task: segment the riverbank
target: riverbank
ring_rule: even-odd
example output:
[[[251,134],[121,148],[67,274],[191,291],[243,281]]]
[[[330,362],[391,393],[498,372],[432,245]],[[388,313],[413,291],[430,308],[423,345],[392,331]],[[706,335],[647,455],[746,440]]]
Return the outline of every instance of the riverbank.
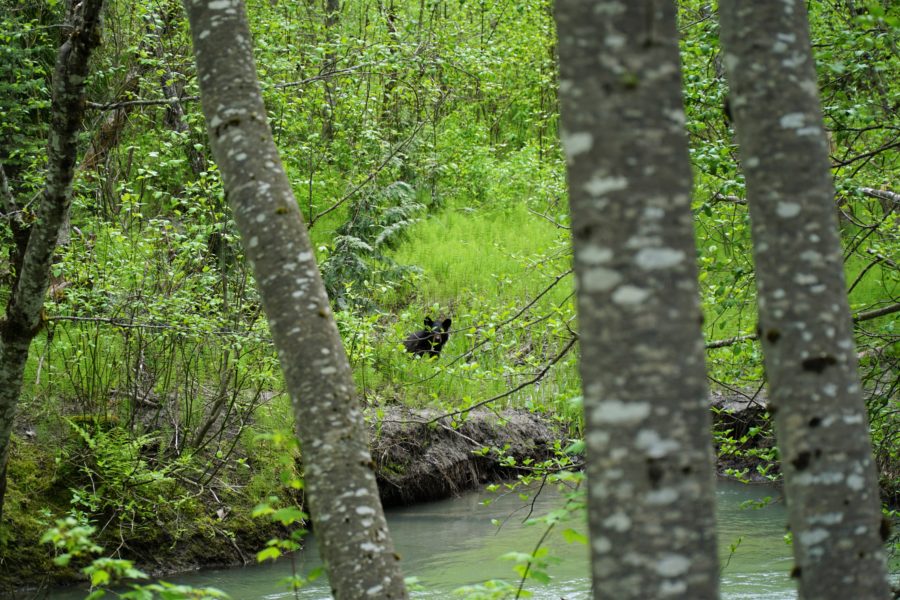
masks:
[[[379,408],[380,421],[370,421],[371,448],[383,504],[388,507],[445,499],[489,483],[507,480],[532,472],[536,464],[551,460],[577,470],[583,457],[560,452],[572,442],[567,438],[568,424],[527,410],[490,411],[482,409],[466,414],[446,416],[432,410],[413,411],[400,406]],[[203,568],[233,566],[255,562],[255,554],[273,537],[286,535],[285,528],[261,519],[248,518],[253,506],[227,506],[223,504],[196,507],[190,533],[185,534],[185,524],[168,521],[166,517],[180,513],[161,509],[154,528],[144,528],[139,537],[132,532],[119,530],[113,538],[120,542],[114,548],[119,556],[135,561],[137,567],[154,576]],[[17,531],[7,542],[4,554],[0,559],[0,597],[16,597],[14,590],[71,583],[81,579],[78,563],[62,568],[52,566],[49,546],[40,543],[40,537],[53,520],[37,520],[32,528]],[[741,396],[714,395],[712,402],[716,431],[729,431],[738,440],[761,422],[764,406]],[[747,469],[750,480],[765,480],[756,476],[755,454],[745,452],[721,457],[716,468],[720,475]],[[64,513],[65,489],[56,492],[60,514]],[[42,506],[42,497],[32,498],[33,506]],[[302,507],[302,496],[294,500]]]
[[[533,471],[534,464],[557,459],[577,470],[583,461],[582,455],[566,456],[559,451],[573,441],[566,438],[567,424],[524,410],[506,410],[498,413],[486,410],[471,411],[463,420],[461,415],[443,416],[436,411],[422,410],[416,411],[398,407],[384,411],[384,419],[370,430],[372,452],[383,505],[394,506],[444,499],[487,483],[510,479]],[[767,459],[775,440],[761,433],[766,425],[766,399],[735,393],[713,392],[710,399],[714,430],[717,434],[716,475],[754,483],[771,482],[762,472],[775,476],[779,473],[778,464],[771,464]]]

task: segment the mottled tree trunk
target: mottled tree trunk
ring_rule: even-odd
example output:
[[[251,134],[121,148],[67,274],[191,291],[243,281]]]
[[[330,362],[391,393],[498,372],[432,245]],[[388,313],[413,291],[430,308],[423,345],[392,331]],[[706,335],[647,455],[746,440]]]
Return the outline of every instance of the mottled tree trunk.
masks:
[[[320,547],[335,598],[405,598],[406,592],[377,492],[363,419],[346,356],[328,302],[307,233],[272,138],[256,76],[250,34],[243,2],[236,0],[184,0],[191,27],[202,97],[212,152],[222,174],[225,190],[257,281],[294,408],[297,428],[302,447],[307,497]]]
[[[562,139],[568,162],[568,177],[577,280],[581,362],[586,420],[588,507],[594,597],[645,600],[652,598],[712,599],[719,597],[714,512],[714,472],[691,210],[691,175],[684,124],[674,2],[639,1],[599,2],[582,0],[556,3],[559,39]]]
[[[817,81],[810,46],[805,4],[798,0],[779,2],[724,2],[720,3],[722,39],[732,107],[748,191],[758,292],[759,326],[782,465],[801,599],[883,599],[889,597],[885,560],[879,528],[881,520],[877,485],[859,379],[834,206],[827,142],[817,95]]]
[[[324,57],[323,74],[324,95],[325,103],[322,110],[323,123],[322,128],[322,137],[327,142],[331,142],[334,134],[333,128],[336,103],[332,78],[335,72],[338,58],[335,50],[335,46],[340,37],[338,29],[340,9],[341,11],[340,0],[325,0],[325,18],[324,22],[325,28],[325,42],[329,48]]]
[[[0,474],[5,477],[10,438],[31,342],[42,325],[42,309],[50,278],[50,269],[60,230],[66,219],[71,201],[72,182],[77,154],[77,134],[81,128],[84,109],[84,83],[88,70],[89,57],[100,41],[100,14],[104,0],[83,0],[72,8],[65,23],[67,33],[59,51],[53,77],[46,182],[34,221],[27,233],[27,244],[14,261],[16,268],[15,285],[7,305],[5,318],[0,323]],[[0,493],[0,520],[4,497]],[[5,478],[0,492],[5,492]]]

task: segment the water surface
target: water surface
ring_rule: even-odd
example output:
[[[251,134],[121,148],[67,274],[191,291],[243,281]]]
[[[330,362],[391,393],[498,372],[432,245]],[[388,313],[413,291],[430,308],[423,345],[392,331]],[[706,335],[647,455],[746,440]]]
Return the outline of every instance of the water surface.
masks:
[[[510,551],[531,552],[545,528],[522,524],[531,505],[514,495],[500,496],[483,492],[470,492],[458,498],[387,511],[388,520],[405,575],[417,577],[424,590],[411,594],[418,598],[448,598],[455,588],[492,579],[517,580],[511,562],[498,558]],[[790,547],[784,542],[786,516],[783,504],[777,501],[761,509],[741,508],[745,502],[780,496],[778,489],[768,486],[749,486],[720,480],[716,495],[722,577],[722,599],[727,600],[786,600],[798,597],[788,574],[792,564]],[[311,536],[306,550],[279,562],[234,569],[211,570],[167,577],[167,581],[198,586],[214,586],[227,592],[234,600],[273,600],[294,598],[294,594],[277,583],[296,568],[303,573],[321,565]],[[553,581],[547,587],[534,582],[527,585],[534,597],[543,600],[584,600],[590,597],[587,548],[583,545],[566,543],[558,530],[569,526],[584,532],[584,524],[566,524],[555,529],[546,543],[558,561],[548,569]],[[324,577],[298,593],[303,600],[323,600],[331,597]],[[541,515],[562,505],[563,499],[559,495],[544,493],[534,502],[533,515]],[[55,600],[74,600],[85,595],[70,590],[49,595]],[[503,520],[499,529],[492,524],[492,519]],[[494,500],[487,506],[482,502],[486,497]],[[729,548],[738,545],[733,554]]]

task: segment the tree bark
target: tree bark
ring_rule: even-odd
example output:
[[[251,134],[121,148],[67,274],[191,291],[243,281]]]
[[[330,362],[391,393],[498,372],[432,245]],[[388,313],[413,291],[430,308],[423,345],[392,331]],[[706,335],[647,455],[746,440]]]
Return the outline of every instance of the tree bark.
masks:
[[[336,103],[333,78],[338,58],[335,50],[340,34],[337,29],[341,7],[340,0],[325,0],[324,10],[325,14],[324,24],[325,42],[328,48],[324,58],[324,63],[322,71],[325,103],[322,109],[323,124],[322,129],[322,137],[327,142],[331,142],[334,134],[333,128]]]
[[[306,230],[273,141],[256,76],[249,29],[244,4],[238,0],[184,0],[190,22],[204,110],[212,152],[222,174],[225,190],[254,272],[295,411],[296,427],[302,446],[307,496],[321,552],[326,565],[335,598],[406,598],[406,592],[377,491],[363,418],[346,356],[329,305]]]
[[[721,33],[739,149],[747,183],[757,280],[760,333],[783,471],[800,597],[808,599],[884,599],[889,597],[885,558],[880,533],[881,518],[877,483],[860,385],[834,205],[834,192],[828,157],[828,146],[817,94],[817,80],[810,45],[805,4],[796,0],[776,3],[723,1],[720,5]]]
[[[44,190],[20,260],[13,261],[17,269],[14,287],[6,308],[6,316],[0,323],[0,473],[4,479],[0,489],[0,522],[5,490],[5,477],[10,438],[31,342],[42,326],[42,309],[50,278],[50,269],[60,230],[66,218],[71,201],[72,182],[77,154],[77,134],[81,128],[84,109],[84,84],[88,71],[89,56],[100,43],[100,15],[104,0],[83,0],[70,9],[65,26],[68,33],[59,50],[52,82],[47,172]]]
[[[186,113],[181,100],[185,83],[183,76],[170,68],[167,64],[160,74],[160,84],[164,97],[171,102],[166,104],[164,123],[171,130],[181,134],[189,133],[189,126],[186,120]],[[166,61],[164,40],[173,33],[173,24],[178,22],[180,15],[177,4],[173,4],[160,7],[157,13],[151,13],[148,18],[153,38],[152,50],[162,66]],[[205,157],[189,140],[184,146],[188,163],[195,178],[199,177],[207,168]]]
[[[594,597],[618,599],[678,598],[711,599],[719,597],[714,511],[714,474],[691,210],[691,175],[684,124],[674,3],[630,0],[598,2],[583,0],[555,3],[559,42],[562,140],[567,157],[577,289],[587,448],[588,511]]]

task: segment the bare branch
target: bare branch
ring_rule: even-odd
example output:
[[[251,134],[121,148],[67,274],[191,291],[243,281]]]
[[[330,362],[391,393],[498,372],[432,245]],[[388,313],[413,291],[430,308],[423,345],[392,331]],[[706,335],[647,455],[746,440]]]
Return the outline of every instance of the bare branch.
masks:
[[[758,339],[758,334],[752,334],[740,335],[729,338],[705,343],[705,349],[713,349],[725,347],[744,341],[753,340]]]
[[[870,254],[871,254],[875,257],[860,271],[855,279],[849,287],[847,292],[849,295],[862,280],[868,271],[879,263],[884,263],[896,268],[896,265],[892,264],[892,261],[885,256],[878,253],[871,249],[868,249]]]
[[[170,331],[186,337],[192,337],[199,338],[209,336],[243,336],[247,338],[252,338],[271,343],[271,338],[249,334],[249,332],[224,329],[200,331],[193,327],[186,327],[162,323],[141,323],[119,318],[99,317],[86,317],[71,315],[56,315],[45,318],[49,322],[98,323],[121,329],[134,329],[154,331]]]
[[[891,191],[874,189],[872,188],[861,188],[860,191],[865,195],[871,197],[890,201],[896,205],[900,205],[900,195]]]
[[[858,313],[853,316],[853,321],[857,323],[877,318],[900,311],[900,302],[880,308]]]
[[[900,311],[900,302],[877,309],[857,313],[853,315],[852,320],[855,323],[860,323]],[[729,346],[743,341],[754,340],[758,340],[758,335],[755,333],[736,336],[729,338],[705,343],[705,349],[715,349]]]
[[[834,162],[831,168],[847,166],[861,160],[867,160],[883,152],[900,147],[900,141],[893,141],[883,145],[880,147],[873,150],[856,155],[844,160]]]
[[[713,200],[717,203],[721,202],[725,202],[738,205],[748,205],[747,199],[732,195],[728,195],[717,193],[713,196]]]
[[[307,226],[310,230],[318,220],[335,210],[345,203],[359,192],[363,188],[373,181],[377,176],[395,156],[409,144],[418,134],[426,123],[424,120],[419,122],[409,137],[393,148],[391,151],[379,165],[375,167],[365,179],[328,208],[318,213],[309,219]]]
[[[173,98],[154,99],[150,100],[131,100],[106,103],[86,102],[85,106],[91,109],[105,111],[129,107],[152,106],[165,106],[184,103],[196,102],[200,100],[200,95],[193,95]],[[376,63],[364,63],[350,67],[321,74],[298,81],[280,83],[269,87],[276,89],[287,89],[305,86],[315,82],[327,80],[342,75],[350,74],[367,66],[371,66]]]
[[[571,227],[560,223],[543,213],[540,213],[530,208],[526,209],[531,213],[546,220],[552,224],[558,229],[571,230]]]
[[[475,409],[482,407],[502,398],[507,397],[523,389],[540,381],[558,361],[562,359],[574,346],[578,339],[573,336],[568,342],[564,348],[548,363],[544,367],[536,376],[529,380],[522,383],[516,387],[467,407],[456,411],[442,414],[428,420],[411,419],[411,420],[386,420],[383,422],[401,423],[405,423],[409,424],[414,423],[427,425],[438,422],[442,419],[467,413]]]

